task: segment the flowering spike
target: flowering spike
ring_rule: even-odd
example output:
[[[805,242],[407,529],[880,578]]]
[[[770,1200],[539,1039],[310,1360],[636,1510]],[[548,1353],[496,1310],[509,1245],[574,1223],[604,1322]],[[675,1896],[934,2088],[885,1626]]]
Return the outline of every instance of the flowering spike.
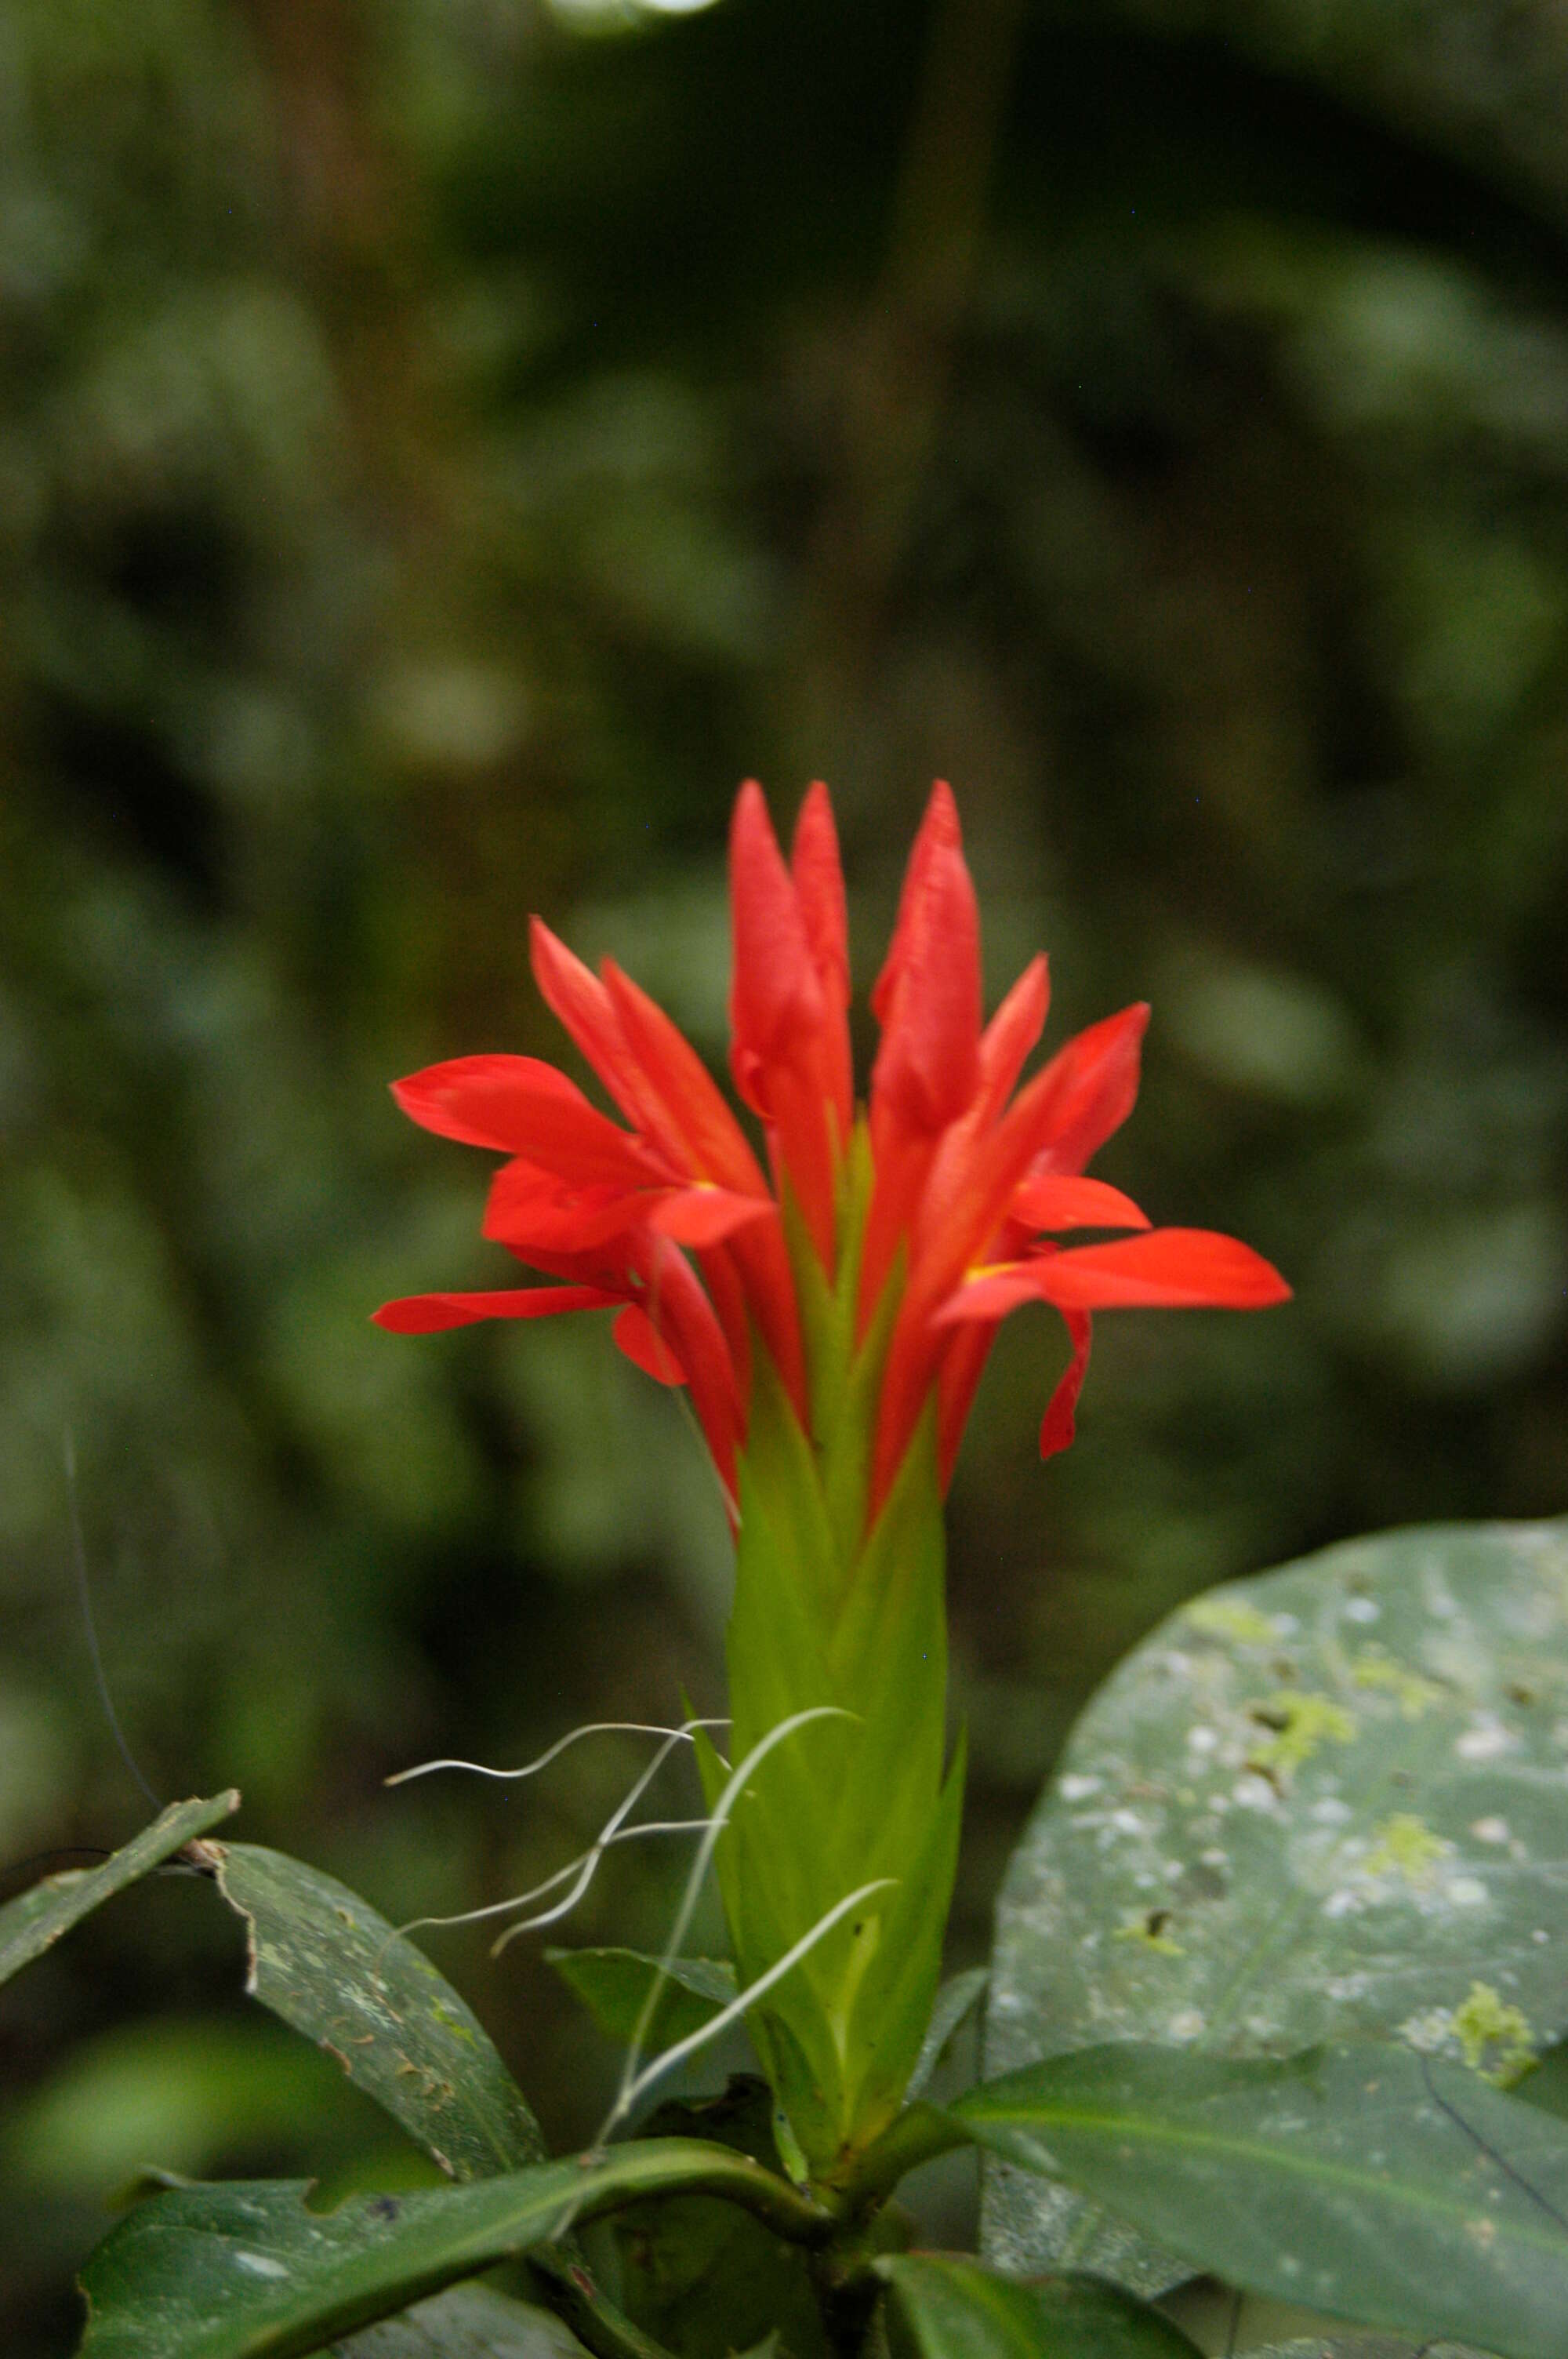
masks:
[[[730,842],[734,942],[731,1072],[740,1097],[763,1125],[772,1186],[730,1105],[668,1016],[610,961],[596,977],[535,918],[531,957],[541,993],[598,1075],[622,1119],[600,1112],[564,1075],[533,1059],[481,1055],[435,1066],[395,1085],[399,1104],[426,1129],[501,1153],[483,1233],[556,1284],[405,1299],[375,1315],[400,1332],[612,1309],[616,1345],[655,1381],[687,1387],[737,1533],[736,1587],[727,1645],[736,1773],[694,1732],[709,1807],[708,1834],[757,2049],[812,2174],[831,2184],[895,2115],[928,2022],[957,1854],[963,1752],[944,1767],[943,1495],[1000,1319],[1023,1303],[1049,1303],[1065,1321],[1072,1351],[1040,1428],[1043,1456],[1070,1442],[1097,1310],[1141,1305],[1263,1307],[1289,1291],[1271,1266],[1238,1241],[1200,1231],[1152,1229],[1139,1205],[1085,1169],[1134,1104],[1147,1008],[1135,1006],[1081,1034],[1019,1088],[1049,1003],[1045,960],[1033,960],[982,1031],[979,917],[951,790],[935,787],[909,864],[892,947],[871,999],[882,1032],[863,1119],[852,1103],[844,886],[827,790],[809,789],[785,864],[759,786],[748,781],[737,801]],[[563,1880],[588,1876],[618,1820]]]

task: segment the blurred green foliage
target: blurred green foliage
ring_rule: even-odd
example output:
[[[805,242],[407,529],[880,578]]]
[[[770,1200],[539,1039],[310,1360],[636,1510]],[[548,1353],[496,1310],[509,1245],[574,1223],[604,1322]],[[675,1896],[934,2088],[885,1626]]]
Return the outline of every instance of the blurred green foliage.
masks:
[[[719,1058],[727,965],[720,846],[735,780],[756,770],[784,813],[814,773],[836,788],[866,986],[930,776],[955,779],[983,899],[993,990],[1042,942],[1058,977],[1052,1038],[1145,993],[1156,1003],[1141,1107],[1101,1166],[1162,1220],[1234,1228],[1293,1277],[1297,1304],[1271,1317],[1104,1320],[1075,1452],[1042,1473],[1032,1437],[1063,1346],[1044,1319],[1005,1333],[952,1503],[957,1694],[976,1761],[957,1947],[979,1951],[1000,1861],[1077,1702],[1134,1636],[1184,1593],[1352,1531],[1439,1516],[1550,1513],[1568,1490],[1568,27],[1498,0],[1104,0],[1092,10],[1000,0],[729,0],[691,16],[590,0],[10,0],[0,31],[0,1853],[119,1841],[141,1810],[103,1720],[75,1585],[65,1437],[114,1702],[161,1792],[245,1788],[246,1829],[341,1874],[393,1917],[460,1908],[531,1883],[583,1844],[640,1754],[610,1739],[520,1795],[438,1781],[384,1797],[380,1776],[431,1752],[515,1760],[578,1719],[716,1701],[728,1545],[697,1446],[594,1324],[399,1343],[365,1324],[384,1296],[498,1274],[476,1235],[482,1164],[399,1123],[384,1083],[435,1056],[493,1047],[560,1053],[526,975],[525,913],[622,959]],[[117,1905],[5,1994],[0,2331],[12,2352],[69,2346],[69,2267],[102,2228],[108,2180],[134,2164],[308,2169],[381,2138],[242,2006],[235,1934],[205,1892],[162,1880]],[[434,1935],[558,2138],[590,2127],[609,2055],[531,1954]],[[669,1856],[617,1854],[574,1926],[582,1940],[648,1941],[668,1904]]]

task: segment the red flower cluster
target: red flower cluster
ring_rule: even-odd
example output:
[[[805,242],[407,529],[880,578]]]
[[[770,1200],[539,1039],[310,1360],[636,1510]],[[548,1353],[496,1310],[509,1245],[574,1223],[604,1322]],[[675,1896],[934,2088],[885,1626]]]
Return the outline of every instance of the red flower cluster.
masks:
[[[813,1254],[831,1286],[847,1254],[859,1253],[855,1331],[864,1340],[892,1288],[892,1321],[874,1430],[868,1518],[874,1518],[933,1396],[944,1485],[1000,1320],[1028,1299],[1053,1303],[1068,1325],[1073,1354],[1041,1427],[1043,1455],[1070,1442],[1096,1309],[1140,1306],[1264,1307],[1290,1293],[1274,1268],[1239,1241],[1201,1230],[1152,1230],[1137,1205],[1083,1169],[1133,1106],[1147,1007],[1137,1005],[1082,1033],[1012,1094],[1047,1014],[1047,963],[1037,956],[982,1027],[978,909],[950,788],[935,786],[909,864],[892,947],[871,1002],[881,1031],[867,1110],[870,1197],[852,1184],[853,1101],[846,903],[830,799],[820,783],[806,798],[786,866],[755,782],[741,788],[731,828],[732,1079],[764,1131],[773,1185],[709,1073],[673,1022],[610,960],[596,977],[535,918],[532,964],[540,989],[630,1125],[611,1122],[556,1069],[532,1058],[489,1054],[441,1063],[394,1086],[398,1103],[427,1129],[508,1156],[492,1188],[483,1233],[564,1285],[492,1292],[425,1295],[387,1304],[375,1317],[398,1332],[621,1305],[614,1340],[659,1381],[687,1384],[729,1498],[746,1435],[754,1348],[767,1351],[804,1429],[811,1423],[801,1310],[791,1251]],[[1114,1242],[1062,1247],[1056,1237],[1081,1228],[1135,1232]]]

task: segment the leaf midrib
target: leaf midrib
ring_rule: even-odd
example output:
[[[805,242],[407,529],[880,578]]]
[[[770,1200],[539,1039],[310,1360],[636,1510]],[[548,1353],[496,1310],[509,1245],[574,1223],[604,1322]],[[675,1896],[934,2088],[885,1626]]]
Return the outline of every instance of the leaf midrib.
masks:
[[[1143,2116],[1115,2115],[1078,2111],[1054,2111],[1044,2124],[1038,2112],[988,2111],[960,2112],[957,2117],[970,2123],[1010,2125],[1041,2131],[1043,2141],[1048,2129],[1079,2130],[1105,2137],[1130,2136],[1144,2147],[1165,2147],[1191,2153],[1209,2153],[1237,2161],[1256,2160],[1304,2180],[1326,2181],[1354,2192],[1401,2193],[1411,2209],[1425,2209],[1434,2216],[1464,2223],[1478,2217],[1476,2209],[1443,2201],[1440,2190],[1426,2191],[1397,2177],[1379,2176],[1346,2165],[1292,2157],[1286,2148],[1261,2140],[1159,2123]],[[1553,2236],[1526,2227],[1524,2223],[1500,2225],[1498,2234],[1568,2259],[1568,2237],[1559,2225]],[[1545,2199],[1527,2187],[1532,2200],[1544,2204]],[[1017,2155],[1003,2158],[1017,2162]]]

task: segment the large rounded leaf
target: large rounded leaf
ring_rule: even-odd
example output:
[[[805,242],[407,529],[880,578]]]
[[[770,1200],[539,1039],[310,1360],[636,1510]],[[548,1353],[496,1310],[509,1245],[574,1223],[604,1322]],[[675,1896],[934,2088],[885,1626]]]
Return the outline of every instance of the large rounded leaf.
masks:
[[[1123,1664],[1087,1711],[1009,1871],[1000,1908],[986,2056],[989,2073],[1105,2039],[1156,2040],[1234,2055],[1290,2053],[1321,2038],[1390,2038],[1508,2080],[1568,2027],[1562,1942],[1568,1934],[1568,1525],[1436,1527],[1351,1543],[1276,1573],[1214,1591],[1176,1613]],[[997,2169],[988,2174],[986,2250],[1009,2267],[1073,2263],[1155,2291],[1183,2274],[1065,2192]]]

